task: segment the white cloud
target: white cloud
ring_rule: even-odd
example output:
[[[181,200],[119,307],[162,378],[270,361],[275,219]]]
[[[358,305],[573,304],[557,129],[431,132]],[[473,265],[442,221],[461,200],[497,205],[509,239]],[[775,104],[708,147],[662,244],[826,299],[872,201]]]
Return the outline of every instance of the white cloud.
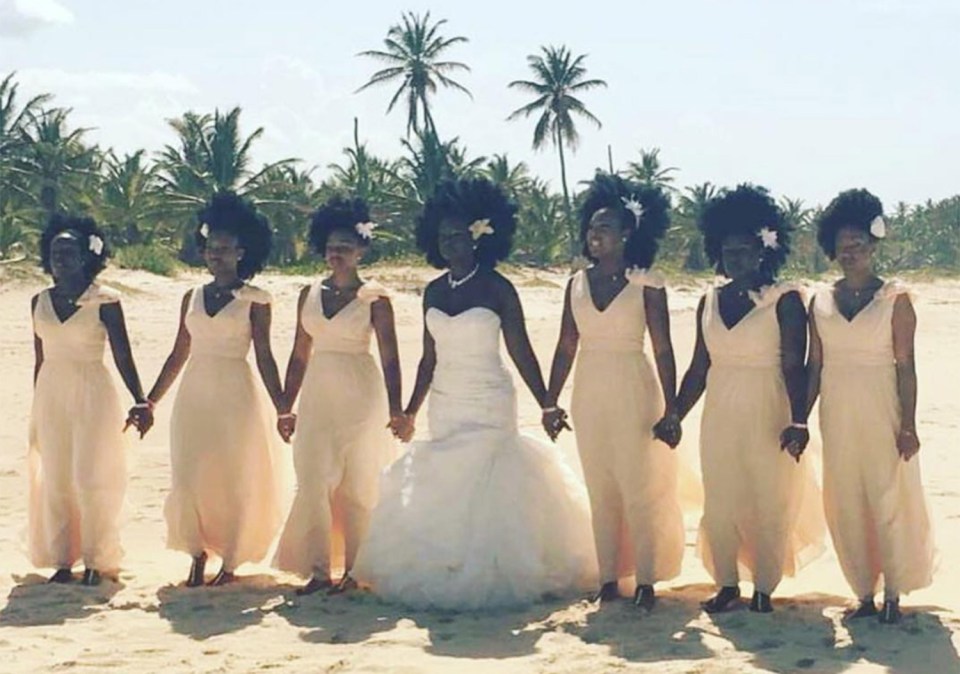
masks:
[[[82,71],[74,72],[58,69],[24,69],[18,72],[18,79],[29,84],[32,88],[56,94],[66,91],[99,92],[110,90],[123,90],[132,92],[151,93],[194,94],[198,92],[198,88],[187,78],[181,75],[158,71],[143,73],[112,71]]]
[[[66,7],[55,0],[0,0],[0,38],[9,37],[24,37],[48,26],[73,23],[74,14]]]

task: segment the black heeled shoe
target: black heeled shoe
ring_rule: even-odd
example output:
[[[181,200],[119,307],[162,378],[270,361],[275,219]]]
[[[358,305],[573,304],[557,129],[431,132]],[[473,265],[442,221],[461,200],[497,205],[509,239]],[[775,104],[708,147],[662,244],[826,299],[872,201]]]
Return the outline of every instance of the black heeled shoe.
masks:
[[[333,587],[332,581],[328,578],[322,578],[314,575],[306,584],[295,591],[298,596],[308,596],[313,594],[322,590],[328,590]]]
[[[591,602],[596,602],[605,603],[616,600],[620,598],[617,581],[608,581],[610,582],[603,583],[599,590],[591,597]]]
[[[221,568],[211,581],[206,584],[210,587],[217,587],[229,584],[235,581],[236,577],[234,573],[223,568]]]
[[[709,614],[725,612],[731,609],[736,602],[738,602],[741,596],[739,587],[735,586],[723,586],[716,595],[701,603],[703,610]]]
[[[345,573],[339,582],[328,590],[328,595],[332,595],[341,594],[358,588],[359,586],[355,579],[350,576],[349,573]]]
[[[772,602],[770,595],[759,591],[755,591],[752,597],[749,609],[753,612],[764,613],[769,613],[773,612]]]
[[[101,573],[95,569],[86,568],[84,572],[81,584],[85,586],[99,586],[102,581]]]
[[[874,598],[872,597],[861,599],[861,600],[857,608],[848,614],[848,619],[859,619],[869,617],[877,616],[879,612],[874,602]]]
[[[57,569],[55,573],[47,580],[47,584],[65,584],[73,582],[74,579],[73,574],[71,569],[65,567]]]
[[[207,554],[204,552],[199,555],[195,556],[193,560],[186,584],[187,587],[198,587],[204,585],[204,580],[205,566],[207,559]]]
[[[652,610],[656,602],[656,597],[653,585],[641,585],[637,587],[634,597],[634,605],[648,611]]]
[[[879,622],[882,624],[895,624],[900,622],[902,614],[899,608],[899,600],[885,600],[879,615]]]

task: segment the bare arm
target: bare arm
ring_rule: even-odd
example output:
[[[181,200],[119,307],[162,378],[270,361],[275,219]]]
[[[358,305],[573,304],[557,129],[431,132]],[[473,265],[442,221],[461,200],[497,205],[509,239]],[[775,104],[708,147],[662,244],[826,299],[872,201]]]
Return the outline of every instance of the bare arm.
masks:
[[[312,336],[304,330],[302,323],[302,316],[303,308],[310,290],[309,287],[304,287],[301,291],[298,301],[297,316],[297,323],[294,342],[288,362],[286,371],[284,387],[284,404],[279,413],[284,414],[289,413],[296,401],[303,383],[306,367],[312,351]]]
[[[390,300],[384,297],[374,302],[371,308],[371,318],[374,329],[377,336],[381,365],[384,377],[391,419],[402,415],[402,387],[401,370],[393,309]]]
[[[137,404],[144,403],[145,399],[140,378],[133,357],[125,322],[124,314],[119,301],[101,305],[100,310],[100,317],[106,328],[116,366],[121,375],[125,385]]]
[[[571,290],[572,280],[566,286],[560,332],[551,368],[549,388],[543,405],[548,408],[556,406],[557,402],[571,370],[577,352],[579,341],[579,332],[573,314],[571,306]]]
[[[670,322],[666,289],[644,287],[644,299],[648,330],[650,334],[658,373],[665,403],[665,416],[674,414],[676,406],[676,365],[670,330]]]
[[[425,293],[423,306],[424,314],[424,321],[422,355],[418,367],[415,385],[404,413],[412,418],[417,415],[425,399],[430,387],[436,365],[436,353],[434,340],[427,327],[426,321],[427,301],[427,293]]]
[[[777,313],[780,330],[781,348],[781,368],[784,378],[790,405],[793,422],[799,424],[806,423],[807,397],[807,387],[805,367],[808,328],[806,310],[798,292],[788,292],[781,297],[777,305]]]
[[[697,327],[696,340],[694,351],[689,367],[683,378],[676,402],[676,412],[681,420],[685,418],[704,392],[706,383],[706,379],[710,366],[710,357],[704,340],[702,328],[702,317],[706,298],[701,298],[696,314],[696,323]]]
[[[256,361],[261,378],[273,404],[278,413],[284,408],[284,392],[280,381],[278,368],[272,352],[270,341],[270,333],[272,312],[269,304],[251,303],[250,313],[251,328]]]
[[[815,297],[810,304],[808,319],[809,333],[809,352],[806,369],[807,383],[806,416],[809,417],[820,394],[820,386],[823,362],[822,344],[816,324],[814,309],[815,303]]]
[[[37,335],[34,327],[34,338],[35,364],[33,378],[34,387],[36,385],[37,380],[44,358],[42,341]],[[31,301],[31,317],[35,314],[36,307],[39,296],[34,296]]]
[[[523,380],[541,408],[545,407],[546,391],[541,370],[527,333],[522,307],[515,288],[504,278],[500,286],[500,316],[504,339],[509,355],[517,367]]]
[[[165,362],[147,398],[154,403],[158,403],[170,388],[178,376],[190,355],[191,337],[185,325],[185,318],[193,291],[188,291],[183,297],[181,306],[179,327],[172,350]]]
[[[918,386],[915,365],[915,345],[914,341],[917,321],[917,317],[909,296],[902,294],[895,299],[892,323],[893,331],[893,344],[897,378],[897,389],[901,414],[901,425],[897,440],[898,450],[905,461],[910,460],[921,448],[916,432],[916,411]]]

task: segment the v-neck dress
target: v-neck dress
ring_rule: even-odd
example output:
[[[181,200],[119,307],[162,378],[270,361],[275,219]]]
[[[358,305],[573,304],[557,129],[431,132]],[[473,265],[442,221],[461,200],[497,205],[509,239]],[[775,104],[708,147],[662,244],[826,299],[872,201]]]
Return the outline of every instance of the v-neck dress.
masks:
[[[629,273],[629,282],[603,311],[598,310],[592,298],[586,270],[578,272],[571,281],[570,302],[580,339],[574,375],[571,414],[590,502],[594,537],[598,556],[601,584],[632,574],[638,584],[650,584],[675,577],[680,571],[684,547],[684,524],[678,496],[678,455],[666,445],[654,439],[652,429],[663,413],[663,401],[658,379],[644,349],[646,322],[644,287],[663,288],[664,282],[660,274],[637,270]]]
[[[365,535],[372,510],[377,503],[380,472],[395,457],[395,443],[386,427],[389,417],[383,375],[370,351],[372,332],[371,305],[388,294],[385,288],[369,281],[359,288],[357,297],[328,319],[323,310],[321,282],[311,286],[301,312],[302,327],[312,337],[312,352],[306,369],[297,412],[297,428],[292,448],[297,478],[297,492],[279,543],[274,563],[279,569],[305,576],[329,577],[333,568],[351,569],[359,545]]]
[[[774,284],[750,295],[756,306],[732,328],[726,327],[720,314],[717,288],[707,292],[702,318],[702,332],[710,359],[700,437],[701,460],[705,499],[698,549],[708,570],[719,586],[734,586],[740,580],[752,580],[757,590],[769,594],[777,587],[783,575],[791,575],[822,552],[825,533],[819,490],[814,481],[809,458],[805,453],[798,464],[780,445],[780,434],[791,422],[791,411],[781,365],[781,347],[777,305],[784,293],[797,289],[789,284]]]
[[[276,449],[272,417],[266,413],[262,385],[247,360],[252,338],[251,303],[268,304],[272,300],[267,292],[248,285],[234,291],[234,298],[211,318],[206,312],[203,287],[193,289],[184,322],[191,338],[191,352],[172,408],[171,439],[172,488],[165,505],[169,547],[195,556],[205,551],[221,557],[227,570],[233,570],[242,563],[260,561],[265,557],[279,527],[281,517],[277,484]]]
[[[823,350],[823,364],[821,374],[820,423],[823,440],[824,508],[835,549],[845,577],[858,597],[870,596],[880,588],[881,576],[886,589],[896,594],[923,588],[931,584],[934,558],[933,532],[921,482],[919,457],[904,462],[897,452],[896,441],[901,419],[891,325],[896,297],[907,292],[905,286],[890,280],[877,291],[872,301],[849,321],[837,308],[832,286],[817,293],[812,307]]]
[[[63,322],[56,314],[48,289],[39,294],[33,316],[33,328],[43,347],[43,361],[36,382],[30,420],[28,457],[29,491],[27,540],[31,561],[38,567],[68,568],[81,559],[87,568],[110,572],[117,571],[123,554],[119,536],[119,523],[127,482],[125,446],[122,434],[124,415],[112,377],[103,362],[107,331],[100,318],[100,306],[120,301],[118,293],[93,283],[77,300],[77,311]]]

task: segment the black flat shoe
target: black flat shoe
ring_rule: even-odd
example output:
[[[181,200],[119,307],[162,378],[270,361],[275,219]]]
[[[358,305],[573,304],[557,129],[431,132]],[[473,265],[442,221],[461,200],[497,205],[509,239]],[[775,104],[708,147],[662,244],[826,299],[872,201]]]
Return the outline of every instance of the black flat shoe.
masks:
[[[638,586],[634,596],[634,605],[648,611],[652,610],[656,602],[656,597],[654,587],[651,585],[641,585]]]
[[[323,590],[328,590],[333,587],[333,583],[328,578],[326,579],[313,576],[306,584],[295,591],[298,596],[307,596]]]
[[[73,582],[74,578],[71,568],[60,568],[48,579],[47,583],[58,584],[65,584]]]
[[[902,616],[899,606],[899,600],[885,600],[879,615],[879,622],[882,624],[895,624],[899,622]]]
[[[618,583],[616,581],[612,581],[603,584],[599,590],[592,596],[591,601],[604,603],[616,600],[620,598],[618,587]]]
[[[205,552],[193,558],[193,560],[186,584],[187,587],[198,587],[204,585],[204,578],[205,566],[207,559],[207,555]]]
[[[759,591],[755,591],[752,597],[749,609],[754,612],[763,613],[769,613],[773,612],[772,602],[770,595]]]
[[[84,572],[81,584],[85,586],[99,586],[102,581],[101,573],[95,569],[86,568]]]
[[[733,608],[740,598],[740,592],[739,587],[733,586],[726,586],[721,588],[719,592],[708,600],[701,603],[703,610],[709,614],[725,612]]]

